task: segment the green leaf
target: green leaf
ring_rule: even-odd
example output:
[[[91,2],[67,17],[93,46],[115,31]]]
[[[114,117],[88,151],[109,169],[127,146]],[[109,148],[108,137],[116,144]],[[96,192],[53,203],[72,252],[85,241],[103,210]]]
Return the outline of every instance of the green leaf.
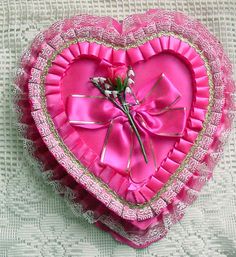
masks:
[[[126,77],[124,81],[124,90],[127,86],[128,82],[128,77]]]
[[[116,79],[117,91],[120,91],[118,92],[122,91],[122,81],[120,77],[117,77]]]

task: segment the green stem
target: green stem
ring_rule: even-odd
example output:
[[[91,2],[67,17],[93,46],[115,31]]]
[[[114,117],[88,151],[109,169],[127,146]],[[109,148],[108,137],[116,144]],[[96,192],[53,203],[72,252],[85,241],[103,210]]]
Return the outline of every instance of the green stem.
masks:
[[[121,95],[119,95],[119,100],[121,103],[125,111],[125,113],[129,120],[130,124],[136,135],[141,148],[142,153],[144,157],[145,162],[148,163],[147,155],[142,141],[139,133],[134,120],[132,116],[129,111],[129,107],[128,106]]]
[[[128,111],[126,114],[134,131],[136,135],[140,145],[142,152],[142,153],[144,157],[145,162],[148,163],[148,161],[145,149],[139,133],[136,126],[132,116]]]

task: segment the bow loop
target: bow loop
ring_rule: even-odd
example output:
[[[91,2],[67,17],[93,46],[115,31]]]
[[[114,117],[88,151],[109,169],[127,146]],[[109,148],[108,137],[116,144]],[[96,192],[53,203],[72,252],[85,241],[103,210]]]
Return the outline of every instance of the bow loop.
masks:
[[[174,104],[180,99],[181,95],[177,88],[176,88],[164,73],[162,73],[159,77],[157,81],[145,95],[140,102],[145,105],[147,106],[145,107],[149,109],[152,108],[157,109],[161,109],[169,107]]]
[[[185,126],[186,115],[186,111],[185,108],[168,108],[165,112],[161,112],[161,110],[158,114],[154,114],[151,112],[136,112],[134,116],[135,122],[139,125],[140,129],[144,129],[145,130],[150,134],[150,133],[158,136],[175,137],[181,137],[183,134]],[[170,121],[173,120],[173,122]]]
[[[123,172],[129,168],[130,157],[133,146],[133,142],[132,129],[131,129],[127,119],[125,116],[119,116],[110,122],[106,135],[101,153],[101,157],[100,160],[103,164],[111,166],[112,161],[112,167],[121,172]]]
[[[100,127],[109,125],[112,119],[118,116],[122,115],[121,111],[113,106],[114,105],[103,96],[98,96],[76,95],[72,95],[67,98],[67,103],[66,107],[67,111],[67,114],[70,124],[81,127],[91,129],[96,129]]]

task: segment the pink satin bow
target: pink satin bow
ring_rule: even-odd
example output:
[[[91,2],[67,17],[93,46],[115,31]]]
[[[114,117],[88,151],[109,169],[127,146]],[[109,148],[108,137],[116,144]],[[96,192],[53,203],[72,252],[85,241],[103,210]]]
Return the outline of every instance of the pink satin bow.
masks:
[[[155,85],[135,104],[130,106],[131,113],[138,129],[146,150],[148,158],[148,164],[145,163],[141,152],[140,146],[136,137],[125,114],[117,108],[108,100],[103,96],[99,94],[95,96],[83,95],[72,95],[68,97],[67,102],[66,109],[69,121],[71,125],[88,129],[98,129],[102,127],[108,127],[100,158],[101,163],[108,165],[122,172],[142,166],[148,168],[157,169],[154,151],[152,141],[156,136],[175,137],[181,137],[185,128],[186,118],[186,111],[184,107],[174,108],[173,105],[179,100],[181,96],[179,92],[165,75],[162,73]]]

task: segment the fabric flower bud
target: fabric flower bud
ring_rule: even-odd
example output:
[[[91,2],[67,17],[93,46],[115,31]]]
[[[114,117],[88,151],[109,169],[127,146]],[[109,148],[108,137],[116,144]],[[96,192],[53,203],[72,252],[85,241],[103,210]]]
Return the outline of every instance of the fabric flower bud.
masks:
[[[104,93],[107,97],[108,96],[112,93],[110,90],[105,90]]]
[[[97,83],[99,83],[99,79],[101,78],[97,77],[93,77],[92,80],[92,82]]]
[[[113,84],[116,84],[116,79],[119,78],[121,79],[122,83],[123,83],[127,75],[128,67],[124,65],[120,65],[118,66],[114,66],[108,67],[107,72],[108,70],[108,77]]]
[[[134,76],[133,77],[135,76],[134,70],[133,72],[133,69],[129,69],[128,73],[128,77]]]
[[[112,91],[113,97],[116,98],[118,94],[118,91]]]
[[[130,77],[128,80],[128,85],[134,84],[134,82]]]
[[[106,78],[102,77],[100,77],[99,80],[102,84],[106,81]]]
[[[106,85],[104,85],[106,89],[108,89],[112,86],[110,84],[106,83],[104,84]]]
[[[125,92],[125,94],[129,94],[132,93],[131,88],[130,87],[126,87]]]

